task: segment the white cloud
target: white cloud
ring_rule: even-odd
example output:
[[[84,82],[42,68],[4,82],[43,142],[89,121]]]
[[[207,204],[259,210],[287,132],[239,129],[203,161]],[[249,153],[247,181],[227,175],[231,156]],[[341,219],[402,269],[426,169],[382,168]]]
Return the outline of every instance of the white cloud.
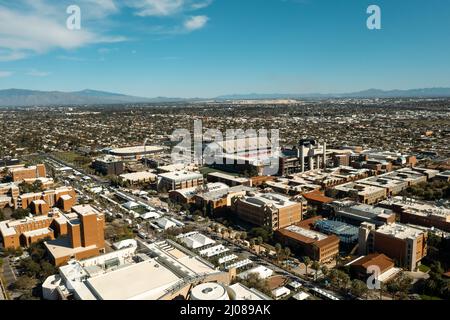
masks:
[[[24,0],[25,10],[20,10],[20,8],[10,9],[0,5],[0,61],[10,61],[22,59],[32,54],[42,54],[54,49],[61,49],[70,50],[80,48],[87,45],[98,43],[112,43],[127,40],[123,37],[117,36],[105,36],[85,28],[78,30],[70,30],[66,28],[65,20],[60,18],[66,18],[65,11],[59,12],[59,15],[54,14],[51,8],[55,9],[45,1],[38,1]],[[100,1],[108,8],[109,1]],[[39,10],[47,9],[43,15]],[[90,1],[84,0],[85,3]]]
[[[52,73],[48,72],[41,71],[34,69],[33,69],[26,74],[33,77],[45,77],[50,75]]]
[[[161,17],[174,17],[182,23],[177,22],[171,26],[165,25],[161,27],[160,33],[173,34],[179,34],[197,30],[205,26],[209,18],[203,15],[187,17],[188,13],[208,7],[214,0],[79,0],[75,1],[71,0],[16,0],[12,2],[0,0],[0,62],[20,60],[35,55],[44,54],[53,50],[60,49],[70,51],[90,45],[104,43],[113,43],[131,40],[121,36],[111,35],[111,30],[118,24],[110,18],[111,15],[119,14],[124,7],[129,7],[137,15],[144,17],[156,16]],[[68,30],[66,26],[67,13],[66,8],[74,3],[81,7],[82,25],[82,30]]]
[[[8,71],[0,71],[0,78],[11,77],[9,76],[13,75],[13,73]]]
[[[132,0],[127,2],[129,5],[137,9],[136,14],[140,16],[169,16],[174,14],[180,12],[185,4],[185,0]]]
[[[192,31],[200,29],[204,27],[207,23],[209,19],[207,16],[194,16],[185,21],[184,26],[187,31]]]
[[[136,14],[140,16],[161,16],[159,17],[170,16],[189,11],[193,11],[201,9],[207,7],[212,4],[213,0],[127,0],[126,3],[127,5],[136,9]]]

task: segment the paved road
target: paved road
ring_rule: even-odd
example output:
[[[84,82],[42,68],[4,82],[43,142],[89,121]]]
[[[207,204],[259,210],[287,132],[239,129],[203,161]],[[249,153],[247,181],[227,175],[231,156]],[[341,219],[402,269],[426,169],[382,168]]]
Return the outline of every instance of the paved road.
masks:
[[[5,290],[6,290],[1,279],[0,280],[0,301],[3,300],[7,300],[6,294]]]
[[[6,258],[5,260],[4,258],[3,271],[3,277],[5,281],[5,286],[7,287],[11,284],[15,282],[17,279],[17,278],[12,267],[8,258]]]

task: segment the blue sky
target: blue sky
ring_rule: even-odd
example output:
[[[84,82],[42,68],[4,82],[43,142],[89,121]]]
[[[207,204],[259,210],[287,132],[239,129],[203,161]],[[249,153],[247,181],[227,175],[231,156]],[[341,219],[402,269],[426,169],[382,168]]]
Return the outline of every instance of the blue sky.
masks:
[[[120,0],[0,0],[0,89],[13,88],[72,91],[88,88],[149,97],[161,96],[180,97],[214,97],[222,94],[243,93],[274,93],[349,92],[371,88],[392,89],[450,86],[450,1],[444,0],[238,0]],[[80,5],[82,16],[82,30],[67,30],[66,25],[66,7],[72,4]],[[379,5],[382,11],[382,30],[367,30],[367,7],[372,4]]]

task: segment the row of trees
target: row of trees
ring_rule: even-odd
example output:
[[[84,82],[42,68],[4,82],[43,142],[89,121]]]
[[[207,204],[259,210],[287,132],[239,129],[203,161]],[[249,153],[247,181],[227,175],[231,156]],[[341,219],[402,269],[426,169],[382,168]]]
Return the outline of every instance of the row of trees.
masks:
[[[40,180],[36,180],[36,181],[30,184],[30,183],[23,182],[20,184],[19,185],[19,189],[21,194],[26,193],[37,193],[42,191],[43,189],[43,185],[41,181]]]
[[[426,200],[437,200],[445,198],[446,199],[450,199],[450,183],[442,181],[435,181],[431,183],[423,183],[413,186],[409,187],[406,191],[406,195],[411,196],[417,197]]]

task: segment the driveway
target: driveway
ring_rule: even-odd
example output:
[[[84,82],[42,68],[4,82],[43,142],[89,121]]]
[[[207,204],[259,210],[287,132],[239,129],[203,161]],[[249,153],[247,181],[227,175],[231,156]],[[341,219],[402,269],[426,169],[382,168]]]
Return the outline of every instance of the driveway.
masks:
[[[7,288],[13,283],[17,280],[17,278],[14,272],[13,268],[10,264],[9,258],[5,258],[4,260],[3,269],[3,278],[5,282],[4,284],[5,288]]]

